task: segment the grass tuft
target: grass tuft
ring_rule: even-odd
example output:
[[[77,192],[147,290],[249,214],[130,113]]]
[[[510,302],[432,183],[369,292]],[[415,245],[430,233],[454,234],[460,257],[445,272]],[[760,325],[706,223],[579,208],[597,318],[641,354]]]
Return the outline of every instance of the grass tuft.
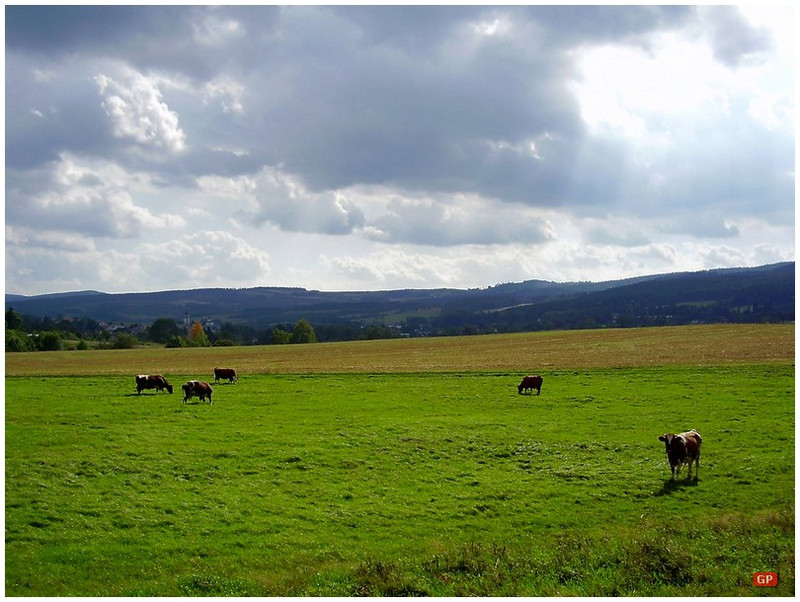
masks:
[[[188,596],[213,596],[240,597],[258,595],[254,593],[252,585],[240,579],[233,579],[211,575],[193,575],[179,582],[179,588],[181,595]]]

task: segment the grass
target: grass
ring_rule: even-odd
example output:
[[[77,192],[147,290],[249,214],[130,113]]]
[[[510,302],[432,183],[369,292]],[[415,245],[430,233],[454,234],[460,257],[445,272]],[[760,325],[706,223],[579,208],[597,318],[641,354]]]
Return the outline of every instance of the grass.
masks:
[[[684,343],[695,341],[709,364],[670,350],[682,363],[622,366],[624,353],[605,357],[610,367],[577,366],[540,369],[545,381],[541,397],[516,394],[520,371],[419,371],[437,341],[427,341],[417,358],[406,341],[383,342],[372,361],[405,370],[355,371],[347,368],[367,364],[361,344],[330,346],[340,364],[315,375],[304,370],[310,351],[299,347],[296,373],[242,373],[240,383],[215,385],[215,404],[182,404],[180,394],[135,393],[132,369],[117,375],[138,352],[62,352],[61,358],[101,356],[95,374],[52,376],[64,369],[50,358],[39,375],[6,365],[6,594],[112,596],[593,595],[792,595],[794,591],[794,365],[775,358],[775,344],[761,344],[758,364],[734,358],[754,352],[719,344],[725,357],[710,355],[712,337],[684,331]],[[699,481],[670,481],[659,433],[693,427],[705,436]],[[665,331],[658,341],[589,338],[602,348],[656,347],[681,335]],[[751,585],[754,571],[779,571],[780,587],[758,591]],[[492,353],[472,347],[451,361],[459,366]],[[167,374],[174,384],[213,368],[197,363],[194,370]],[[524,347],[559,348],[545,335],[529,335]],[[506,337],[473,337],[495,350]],[[581,338],[585,333],[551,333],[552,338]],[[716,339],[741,338],[734,328]],[[453,341],[439,338],[443,356]],[[272,347],[249,350],[271,355]]]

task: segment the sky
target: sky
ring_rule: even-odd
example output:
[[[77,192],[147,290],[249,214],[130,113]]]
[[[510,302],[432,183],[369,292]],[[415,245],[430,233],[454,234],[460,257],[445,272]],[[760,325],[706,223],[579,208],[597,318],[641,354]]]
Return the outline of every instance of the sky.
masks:
[[[330,291],[482,287],[525,280],[600,281],[648,274],[760,265],[795,259],[794,58],[795,11],[790,6],[346,6],[5,6],[5,292],[35,294],[93,289],[111,293],[218,287],[290,286]]]

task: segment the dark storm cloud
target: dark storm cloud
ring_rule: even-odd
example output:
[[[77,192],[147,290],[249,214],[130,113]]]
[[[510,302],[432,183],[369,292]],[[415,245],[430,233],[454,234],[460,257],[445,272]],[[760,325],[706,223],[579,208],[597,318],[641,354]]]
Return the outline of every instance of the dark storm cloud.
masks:
[[[187,9],[179,7],[110,6],[69,6],[48,5],[44,6],[6,6],[6,40],[7,50],[59,56],[66,54],[116,51],[121,54],[129,50],[133,43],[151,38],[179,37],[190,33],[186,17]]]
[[[296,22],[297,12],[286,14],[281,31],[298,50],[288,66],[262,73],[264,79],[251,89],[263,99],[244,102],[255,107],[265,135],[263,141],[251,141],[267,157],[279,156],[288,171],[300,174],[313,190],[344,187],[358,183],[399,185],[415,189],[451,191],[465,190],[520,200],[529,199],[548,178],[545,172],[561,163],[555,156],[547,167],[497,144],[528,145],[533,137],[549,134],[549,147],[569,155],[583,134],[576,105],[563,79],[570,71],[565,59],[526,35],[522,27],[509,42],[479,36],[459,10],[450,10],[450,21],[433,19],[438,36],[414,29],[416,12],[391,28],[388,39],[375,24],[387,21],[372,15],[363,26],[363,12],[355,11],[362,21],[333,26],[354,11],[331,12],[325,20],[329,28],[310,27],[306,18]],[[423,51],[406,41],[422,34],[430,40]],[[272,95],[292,97],[292,104],[270,103]],[[386,17],[394,12],[381,10],[377,13]]]
[[[91,154],[104,154],[112,151],[108,143],[108,131],[104,113],[98,100],[97,89],[83,71],[77,73],[67,66],[62,65],[48,69],[28,56],[8,57],[6,63],[6,119],[5,123],[6,143],[6,166],[12,168],[33,167],[56,159],[62,149]]]
[[[552,44],[570,46],[576,43],[615,41],[633,41],[639,36],[653,31],[676,28],[692,17],[695,8],[686,6],[560,6],[533,6],[520,9],[547,30]]]

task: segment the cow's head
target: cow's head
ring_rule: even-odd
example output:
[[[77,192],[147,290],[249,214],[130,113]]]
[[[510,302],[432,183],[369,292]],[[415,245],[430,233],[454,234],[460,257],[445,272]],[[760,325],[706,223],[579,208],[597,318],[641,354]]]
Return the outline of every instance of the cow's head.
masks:
[[[686,451],[685,442],[682,436],[670,433],[659,436],[659,440],[665,442],[665,448],[671,463],[680,462],[686,455]]]
[[[171,384],[166,384],[166,386],[165,387],[170,394],[173,394],[174,390],[173,385]]]

